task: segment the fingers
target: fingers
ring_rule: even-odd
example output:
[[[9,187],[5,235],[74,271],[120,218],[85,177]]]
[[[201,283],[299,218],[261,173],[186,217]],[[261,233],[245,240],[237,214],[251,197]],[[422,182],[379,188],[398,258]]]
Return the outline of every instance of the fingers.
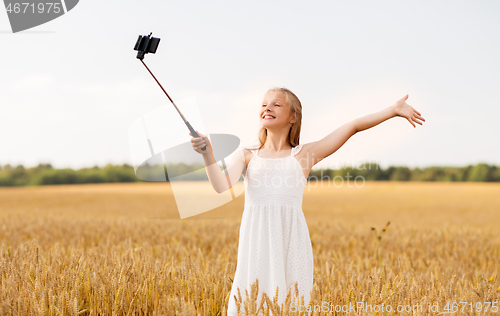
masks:
[[[425,120],[422,116],[414,114],[413,118],[418,119],[425,122]],[[422,123],[417,121],[415,121],[420,124]]]
[[[204,147],[209,147],[208,144],[209,142],[206,136],[202,134],[197,131],[195,131],[198,135],[197,137],[193,137],[192,133],[190,132],[189,131],[189,135],[192,136],[191,141],[193,149],[197,152],[202,154],[205,152],[201,149]]]
[[[416,115],[410,118],[412,119],[412,120],[417,123],[421,125],[423,125],[423,123],[417,120],[419,119]],[[414,125],[414,128],[415,126],[412,122],[412,125]]]
[[[421,120],[425,122],[425,119],[419,114],[417,117]]]
[[[208,147],[207,145],[208,141],[205,140],[206,137],[198,132],[197,130],[196,132],[200,136],[196,137],[192,137],[191,140],[192,146],[195,151],[199,153],[204,154],[204,151],[201,149],[204,147]],[[190,134],[188,135],[193,136],[191,132],[188,133]]]
[[[194,147],[200,147],[200,148],[206,145],[206,141],[204,139],[196,138],[192,138],[191,141]]]
[[[418,123],[418,124],[422,125],[422,122],[418,121],[416,118],[412,118],[414,122]]]
[[[206,144],[207,143],[203,140],[199,141],[200,140],[194,140],[196,141],[192,141],[192,145],[195,146],[205,146]]]
[[[201,144],[197,145],[193,145],[193,148],[196,152],[201,153],[205,153],[202,150],[202,148],[206,146],[205,144]]]

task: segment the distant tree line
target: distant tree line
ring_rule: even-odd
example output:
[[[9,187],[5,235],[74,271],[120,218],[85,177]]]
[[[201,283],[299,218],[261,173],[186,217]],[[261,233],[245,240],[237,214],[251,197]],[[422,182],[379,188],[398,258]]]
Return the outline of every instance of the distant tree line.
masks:
[[[70,168],[56,169],[50,164],[40,164],[36,167],[26,168],[22,165],[14,166],[8,164],[0,167],[0,186],[15,186],[38,185],[67,184],[97,183],[120,182],[133,182],[140,181],[135,175],[133,167],[126,164],[120,166],[116,166],[109,164],[102,168],[97,166],[89,168],[84,168],[76,170]]]
[[[356,168],[348,167],[340,169],[312,170],[309,175],[309,179],[329,179],[334,180],[336,177],[344,179],[353,179],[360,175],[367,181],[437,181],[460,182],[464,181],[487,182],[500,182],[500,168],[496,166],[483,163],[461,167],[450,167],[434,166],[423,168],[415,168],[411,169],[404,166],[390,166],[385,169],[380,168],[378,164],[373,163],[371,164],[362,164]]]
[[[356,168],[350,167],[339,169],[310,170],[309,180],[344,179],[354,179],[359,176],[368,181],[446,181],[453,182],[464,181],[487,182],[500,182],[500,167],[483,163],[461,167],[445,167],[435,166],[423,168],[410,168],[403,166],[391,166],[385,169],[380,168],[378,164],[362,164]],[[97,166],[75,170],[70,168],[58,169],[53,168],[51,164],[40,164],[36,167],[26,168],[22,165],[12,166],[8,164],[0,167],[0,186],[16,186],[39,185],[98,183],[129,182],[148,182],[138,178],[134,171],[134,167],[127,164],[119,165],[108,164],[102,168]],[[181,164],[169,165],[165,169],[161,168],[162,173],[168,170],[164,177],[169,181],[168,174],[175,175],[175,180],[202,181],[209,180],[202,166]],[[151,166],[151,170],[158,172],[158,168]]]

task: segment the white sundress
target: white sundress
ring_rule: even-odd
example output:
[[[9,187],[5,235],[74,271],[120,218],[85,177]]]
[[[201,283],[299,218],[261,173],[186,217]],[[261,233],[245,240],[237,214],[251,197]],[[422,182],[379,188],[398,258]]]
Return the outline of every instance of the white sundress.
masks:
[[[245,316],[244,305],[247,290],[250,298],[252,282],[259,278],[259,290],[257,301],[258,306],[262,297],[262,292],[266,292],[272,302],[276,293],[276,287],[279,287],[278,302],[280,306],[285,300],[289,288],[291,288],[292,301],[296,302],[294,282],[298,282],[299,296],[304,296],[304,305],[299,310],[304,310],[309,303],[313,284],[313,252],[308,227],[302,209],[302,202],[304,189],[307,183],[299,162],[294,156],[303,148],[301,144],[292,148],[290,156],[282,158],[262,158],[258,156],[258,149],[251,150],[254,155],[248,164],[244,180],[245,190],[245,201],[239,234],[238,252],[236,269],[228,304],[228,316],[237,316],[237,309],[234,296],[238,297],[238,286],[242,297],[241,313]]]

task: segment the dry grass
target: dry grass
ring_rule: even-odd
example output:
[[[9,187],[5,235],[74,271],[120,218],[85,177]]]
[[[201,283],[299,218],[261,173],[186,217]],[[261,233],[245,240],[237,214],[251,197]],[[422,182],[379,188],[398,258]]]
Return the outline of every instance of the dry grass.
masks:
[[[238,234],[244,199],[243,195],[223,206],[194,218],[180,220],[169,185],[164,183],[135,183],[9,188],[0,188],[0,315],[224,315],[236,266]],[[500,301],[500,232],[500,183],[434,183],[368,182],[362,187],[318,187],[311,182],[305,191],[303,208],[307,220],[313,246],[315,271],[311,305],[347,305],[359,302],[375,305],[392,305],[393,312],[379,315],[395,315],[397,305],[422,305],[424,310],[413,315],[437,315],[428,311],[428,304],[439,304],[439,312],[444,312],[445,303],[459,303],[456,315],[477,314],[473,312],[462,312],[460,302],[473,303],[465,308],[475,310],[477,302]],[[274,293],[263,296],[264,302],[256,302],[255,292],[248,295],[252,303],[245,307],[256,312],[259,307],[267,314],[271,308],[276,314],[295,315],[291,306],[274,306]],[[313,315],[372,315],[376,313],[359,310],[355,312],[314,312]],[[391,222],[380,241],[371,228],[375,227],[379,233],[387,221]]]

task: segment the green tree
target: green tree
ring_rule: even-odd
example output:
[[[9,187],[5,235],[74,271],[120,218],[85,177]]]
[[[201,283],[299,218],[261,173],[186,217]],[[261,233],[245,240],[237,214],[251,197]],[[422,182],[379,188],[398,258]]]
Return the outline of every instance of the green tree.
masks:
[[[390,180],[403,181],[409,181],[411,177],[411,171],[408,167],[400,166],[395,168],[390,177]]]
[[[468,181],[480,182],[483,181],[491,181],[493,177],[493,172],[492,168],[488,165],[484,163],[479,163],[472,168],[468,177]]]

